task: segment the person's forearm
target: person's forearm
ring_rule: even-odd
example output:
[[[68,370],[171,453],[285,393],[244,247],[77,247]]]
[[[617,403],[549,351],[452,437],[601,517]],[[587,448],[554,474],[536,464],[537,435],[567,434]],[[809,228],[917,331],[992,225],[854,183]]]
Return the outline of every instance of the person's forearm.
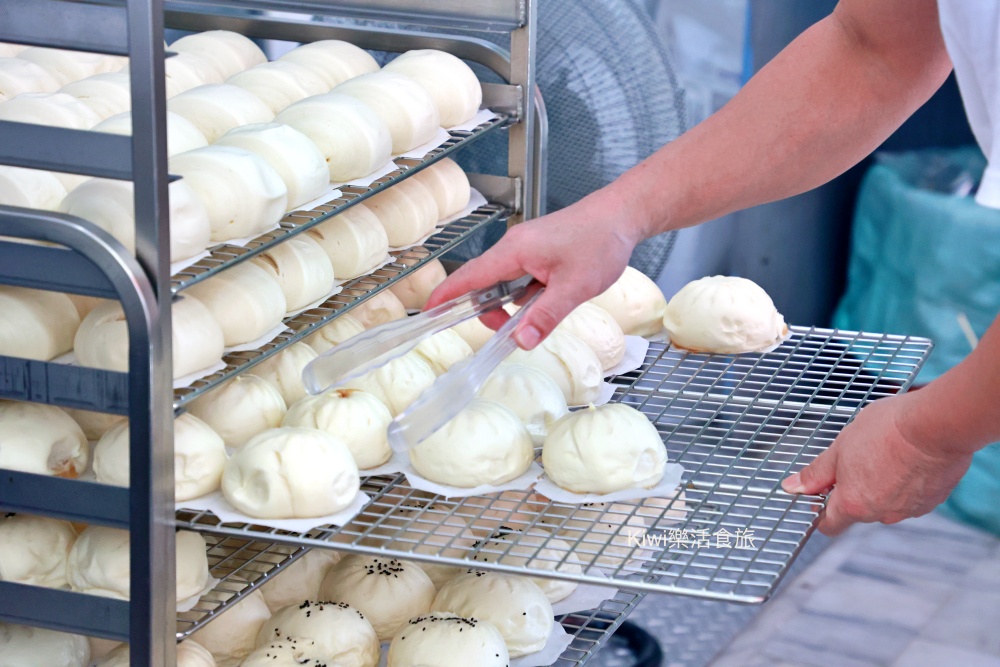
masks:
[[[910,441],[921,446],[958,454],[971,454],[992,442],[1000,441],[1000,317],[997,317],[974,351],[959,364],[925,387],[907,396],[907,405],[900,418],[899,429]]]
[[[939,88],[951,69],[938,26],[935,0],[881,0],[877,2],[843,0],[835,13],[807,30],[755,76],[723,109],[625,174],[596,198],[625,205],[638,235],[645,236],[693,225],[737,210],[802,193],[836,177],[868,155]],[[854,26],[866,22],[872,37]]]

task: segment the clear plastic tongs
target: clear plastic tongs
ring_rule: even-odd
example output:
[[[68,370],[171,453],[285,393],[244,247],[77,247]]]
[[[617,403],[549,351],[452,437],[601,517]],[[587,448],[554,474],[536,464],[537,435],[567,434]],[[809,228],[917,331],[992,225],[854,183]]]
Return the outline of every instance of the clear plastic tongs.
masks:
[[[306,366],[303,372],[303,382],[309,394],[319,394],[363,375],[411,351],[421,342],[436,333],[515,301],[522,301],[524,306],[507,321],[476,354],[455,364],[390,424],[388,431],[390,446],[397,451],[405,451],[417,445],[454,418],[475,396],[489,375],[517,346],[512,336],[514,330],[528,306],[543,291],[543,286],[529,275],[517,280],[499,283],[489,288],[474,291],[416,315],[382,325],[350,339],[325,352]]]

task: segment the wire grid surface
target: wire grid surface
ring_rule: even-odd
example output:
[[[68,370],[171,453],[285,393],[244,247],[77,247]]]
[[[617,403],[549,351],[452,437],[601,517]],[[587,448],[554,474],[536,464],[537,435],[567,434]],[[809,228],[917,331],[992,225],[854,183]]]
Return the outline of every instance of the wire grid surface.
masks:
[[[394,556],[414,560],[613,585],[627,590],[669,593],[733,602],[756,603],[767,599],[808,537],[824,498],[789,495],[780,490],[779,481],[823,452],[865,402],[907,389],[928,355],[931,343],[922,339],[796,327],[789,339],[774,352],[733,356],[688,354],[654,342],[642,370],[619,378],[615,399],[638,408],[655,423],[671,458],[685,467],[683,494],[672,498],[578,506],[556,503],[529,492],[447,499],[411,489],[403,476],[366,478],[362,487],[373,499],[348,525],[298,536],[251,524],[222,524],[208,512],[180,512],[177,520],[183,527],[217,534]],[[587,571],[597,566],[611,582]],[[577,561],[584,572],[570,570]]]
[[[463,218],[441,228],[421,245],[407,250],[392,252],[394,260],[372,273],[355,278],[342,285],[342,290],[319,306],[284,320],[287,330],[257,349],[230,353],[223,358],[226,368],[175,391],[174,408],[179,409],[195,398],[254,366],[300,340],[367,299],[466,241],[487,225],[504,217],[508,211],[501,206],[485,205]]]
[[[378,179],[369,186],[340,186],[341,197],[309,211],[294,211],[287,214],[281,221],[278,229],[266,233],[241,246],[221,244],[210,249],[208,256],[172,276],[171,290],[175,294],[236,264],[249,259],[329,219],[350,207],[410,176],[473,142],[491,131],[506,125],[510,118],[502,113],[495,118],[482,124],[470,131],[449,131],[450,138],[442,145],[429,151],[423,159],[395,158],[396,170]]]

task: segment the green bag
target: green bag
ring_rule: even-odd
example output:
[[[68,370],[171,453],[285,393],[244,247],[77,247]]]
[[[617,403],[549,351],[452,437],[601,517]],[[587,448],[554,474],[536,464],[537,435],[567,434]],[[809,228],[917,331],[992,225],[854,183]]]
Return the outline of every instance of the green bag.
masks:
[[[976,147],[943,150],[939,149],[880,155],[862,182],[854,219],[847,289],[834,315],[834,327],[931,337],[936,347],[916,380],[927,384],[963,359],[971,350],[971,344],[960,323],[964,316],[977,336],[983,334],[1000,312],[1000,211],[978,206],[969,193],[981,177],[987,161]],[[1000,534],[1000,445],[993,445],[976,454],[972,467],[942,508],[948,515]]]

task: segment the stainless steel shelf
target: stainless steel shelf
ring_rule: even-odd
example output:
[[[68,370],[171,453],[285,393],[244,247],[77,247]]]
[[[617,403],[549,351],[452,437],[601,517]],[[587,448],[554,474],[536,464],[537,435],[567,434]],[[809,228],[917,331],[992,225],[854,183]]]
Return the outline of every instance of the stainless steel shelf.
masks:
[[[810,534],[825,498],[789,495],[780,490],[780,480],[808,463],[827,447],[863,405],[879,397],[906,390],[929,354],[931,343],[923,339],[795,327],[789,340],[771,353],[733,356],[684,354],[659,343],[652,344],[642,370],[614,379],[619,386],[614,399],[641,409],[659,429],[671,459],[685,466],[684,497],[643,503],[623,502],[604,507],[557,504],[527,491],[449,500],[411,489],[402,475],[366,478],[362,487],[373,499],[350,524],[297,535],[249,524],[222,524],[208,512],[178,512],[178,526],[216,535],[375,554],[386,553],[402,558],[603,584],[609,580],[542,569],[542,564],[572,557],[603,570],[614,585],[626,590],[667,593],[733,602],[758,603],[767,600]],[[546,528],[564,541],[529,545],[513,539],[506,551],[480,541],[501,527],[523,530]],[[495,562],[515,545],[526,566]]]
[[[232,266],[249,259],[300,233],[305,231],[421,170],[471,143],[490,132],[507,125],[509,117],[501,113],[497,118],[482,124],[470,131],[451,131],[449,141],[432,150],[423,159],[397,158],[393,161],[398,169],[380,178],[367,187],[351,186],[341,186],[342,197],[310,211],[292,211],[281,220],[279,228],[262,235],[243,246],[221,244],[212,248],[209,256],[172,276],[170,289],[175,294]]]
[[[285,320],[288,330],[258,349],[231,353],[224,358],[226,368],[175,392],[174,407],[178,410],[195,398],[247,370],[305,337],[385,288],[466,241],[485,226],[507,216],[507,209],[494,205],[486,205],[460,220],[451,223],[439,230],[421,245],[427,252],[418,254],[413,250],[400,251],[392,253],[397,260],[370,274],[350,280],[342,286],[342,291],[320,306]]]

